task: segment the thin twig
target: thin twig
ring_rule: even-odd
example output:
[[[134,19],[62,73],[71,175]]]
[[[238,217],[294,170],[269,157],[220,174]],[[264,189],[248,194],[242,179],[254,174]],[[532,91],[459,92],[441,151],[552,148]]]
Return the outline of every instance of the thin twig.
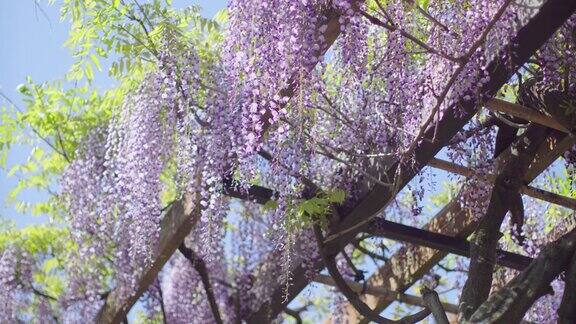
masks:
[[[67,157],[65,153],[61,151],[45,137],[41,136],[40,132],[31,124],[29,122],[28,125],[30,128],[39,138],[41,140],[51,148],[55,152],[63,157],[69,162],[70,162]],[[24,115],[24,111],[17,105],[6,95],[2,92],[0,90],[0,96],[2,97],[9,103],[19,112]]]
[[[322,258],[329,273],[339,290],[362,316],[372,321],[379,323],[416,323],[429,315],[430,311],[426,309],[397,321],[390,320],[381,316],[362,301],[356,293],[347,283],[340,273],[336,264],[335,256],[327,255],[324,249],[324,239],[320,228],[316,223],[314,226],[314,231],[317,242]]]
[[[392,31],[399,31],[402,36],[410,40],[428,52],[432,54],[437,55],[450,61],[455,62],[460,64],[462,62],[461,58],[455,57],[434,48],[398,26],[394,25],[384,22],[376,17],[362,10],[359,10],[360,14],[367,18],[371,23],[389,30]]]
[[[377,259],[386,262],[388,261],[388,257],[387,259],[386,257],[373,252],[364,247],[358,242],[357,241],[353,243],[357,250],[358,250],[362,253],[367,255],[374,259]]]
[[[209,275],[205,264],[203,260],[196,255],[194,251],[186,246],[184,242],[179,246],[179,251],[187,258],[194,267],[198,273],[201,278],[214,318],[215,322],[219,324],[223,324],[223,323],[218,306],[212,287],[210,283]]]
[[[428,118],[422,126],[418,135],[411,144],[406,152],[406,157],[409,157],[426,130],[430,124],[439,113],[441,105],[442,105],[449,91],[457,80],[460,74],[464,69],[467,62],[470,58],[483,43],[489,32],[500,18],[512,0],[507,0],[503,5],[484,31],[481,36],[466,53],[458,59],[459,65],[455,72],[454,72],[441,93],[438,98],[435,106],[432,110]],[[437,128],[436,127],[433,140],[435,140]]]
[[[162,315],[163,320],[163,324],[166,324],[167,322],[167,316],[166,314],[164,300],[163,293],[160,281],[158,278],[156,279],[158,282],[158,288],[160,300],[160,304]]]

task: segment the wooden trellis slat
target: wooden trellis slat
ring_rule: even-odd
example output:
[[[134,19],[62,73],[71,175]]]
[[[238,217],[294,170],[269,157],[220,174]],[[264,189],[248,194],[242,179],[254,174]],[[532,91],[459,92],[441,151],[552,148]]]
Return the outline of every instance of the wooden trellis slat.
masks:
[[[530,197],[561,206],[574,210],[576,210],[576,199],[564,196],[525,184],[520,190],[520,192]],[[440,159],[435,158],[430,161],[429,166],[446,171],[458,174],[469,178],[477,173],[473,169]],[[495,180],[495,176],[491,174],[486,174],[485,176],[488,180],[493,182]]]
[[[406,304],[427,307],[422,297],[404,293],[391,291],[378,287],[365,285],[351,280],[346,280],[349,286],[358,293],[368,294],[394,301],[398,301]],[[326,285],[335,287],[336,285],[332,277],[328,275],[317,274],[314,278],[314,282],[320,283]],[[455,314],[459,313],[457,305],[446,303],[442,303],[445,311]]]
[[[528,196],[544,201],[571,209],[576,211],[576,200],[572,198],[553,193],[542,189],[531,186],[525,186],[519,191]]]
[[[542,113],[534,109],[499,99],[493,98],[486,103],[485,106],[489,111],[502,112],[521,119],[539,124],[562,132],[569,133],[570,131],[563,125],[553,118]]]
[[[449,253],[421,246],[404,246],[388,260],[390,261],[374,273],[367,281],[369,285],[378,286],[396,291],[403,291],[407,289],[443,259]],[[472,232],[478,221],[462,208],[457,196],[445,206],[424,228],[442,234],[462,238],[468,237]],[[559,132],[553,132],[544,143],[539,146],[538,158],[530,166],[525,179],[528,184],[534,179],[568,149],[576,143],[576,139]],[[382,311],[391,304],[387,300],[367,295],[364,302],[377,311]],[[361,318],[351,306],[347,306],[347,316],[353,321],[357,321]],[[499,159],[503,159],[511,154],[510,150],[500,155]]]
[[[466,239],[459,237],[454,237],[429,231],[422,229],[397,223],[380,218],[376,218],[371,223],[366,233],[376,236],[409,243],[420,246],[427,247],[466,257],[470,257],[470,244]],[[503,266],[518,270],[522,270],[526,268],[532,260],[532,258],[518,254],[500,250],[498,250],[496,263]]]
[[[491,61],[486,70],[490,72],[490,81],[482,87],[479,98],[492,98],[501,86],[505,84],[517,67],[523,65],[528,59],[564,22],[576,10],[576,3],[569,0],[549,0],[540,8],[539,12],[522,27],[512,41],[513,48],[507,47]],[[415,150],[413,158],[414,165],[402,165],[395,163],[390,166],[383,165],[380,179],[398,179],[397,191],[404,187],[448,142],[468,121],[476,111],[475,103],[463,100],[453,104],[450,109],[446,110],[436,124],[437,128],[431,127],[424,132],[424,137],[435,141],[422,141]],[[367,224],[369,220],[380,212],[393,199],[395,192],[388,188],[377,184],[352,211],[343,216],[343,221],[330,232],[338,238],[326,243],[326,254],[332,254],[336,253],[349,243]],[[306,272],[302,264],[297,264],[292,270],[293,275],[292,284],[288,290],[284,289],[286,283],[280,283],[270,298],[272,302],[263,304],[258,310],[247,318],[248,322],[258,323],[267,322],[278,314],[309,282],[305,274]],[[456,107],[462,108],[468,113],[456,115]],[[315,264],[316,271],[320,271],[324,264],[320,261]]]

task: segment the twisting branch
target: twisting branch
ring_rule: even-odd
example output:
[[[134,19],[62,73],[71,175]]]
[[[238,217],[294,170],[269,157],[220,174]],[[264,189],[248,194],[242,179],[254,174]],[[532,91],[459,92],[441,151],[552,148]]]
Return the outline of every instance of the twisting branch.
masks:
[[[569,134],[571,132],[565,125],[558,121],[553,117],[539,111],[533,107],[532,108],[516,103],[509,102],[498,98],[494,98],[486,102],[485,107],[488,110],[495,113],[504,113],[517,119],[512,122],[513,127],[522,126],[517,120],[518,119],[539,124]],[[537,106],[537,103],[533,103],[534,106]]]
[[[364,281],[364,271],[359,269],[356,267],[351,259],[345,251],[342,251],[342,253],[349,267],[351,268],[355,275],[355,278],[354,278],[356,282]]]
[[[303,322],[302,317],[301,317],[299,312],[296,311],[289,308],[286,308],[284,311],[286,314],[294,318],[297,324],[302,324]]]
[[[383,323],[387,324],[394,323],[415,323],[427,317],[430,313],[429,309],[425,309],[417,313],[404,318],[398,321],[387,319],[381,316],[366,305],[348,284],[339,271],[335,259],[335,255],[327,255],[323,248],[324,246],[324,239],[320,227],[315,224],[314,229],[315,236],[317,241],[322,258],[329,273],[339,290],[355,308],[358,312],[368,319],[377,323]]]
[[[367,255],[373,259],[375,259],[386,262],[388,261],[388,258],[382,255],[375,253],[364,247],[357,241],[356,241],[352,244],[354,244],[355,248],[365,255]]]
[[[516,153],[510,162],[505,165],[501,173],[497,176],[488,207],[475,232],[470,245],[470,262],[468,278],[464,286],[460,302],[461,315],[464,319],[468,319],[488,297],[490,292],[493,278],[494,265],[496,260],[497,243],[501,236],[499,230],[506,214],[510,210],[517,226],[522,226],[524,216],[522,201],[519,190],[523,185],[523,180],[526,176],[530,164],[534,159],[537,151],[547,134],[547,129],[535,125],[526,132],[525,140],[515,145]]]
[[[527,128],[530,124],[530,122],[524,124],[518,123],[515,122],[509,119],[499,112],[497,111],[491,111],[490,114],[501,122],[511,127],[518,129],[523,129]]]
[[[536,259],[532,262],[528,268],[513,279],[504,287],[494,294],[475,311],[468,321],[462,321],[466,323],[519,323],[529,309],[537,299],[551,292],[550,283],[563,271],[570,266],[570,263],[574,258],[576,247],[576,228],[559,239],[545,246]],[[560,321],[560,323],[574,323],[573,321],[565,322]],[[569,308],[574,312],[572,303]]]
[[[377,296],[392,301],[396,301],[410,305],[423,307],[427,307],[423,298],[418,296],[390,290],[377,286],[364,285],[347,279],[346,282],[356,293],[364,293],[368,295]],[[334,287],[337,287],[332,276],[319,274],[314,277],[313,281],[317,283]],[[454,304],[442,303],[443,309],[449,313],[458,314],[458,306]]]
[[[380,0],[377,0],[375,1],[381,12],[385,17],[390,24],[394,23],[393,22],[393,20],[391,16],[388,12],[384,7]]]
[[[34,287],[32,287],[32,291],[34,294],[39,296],[53,301],[57,301],[58,300],[57,298],[46,293],[41,291]]]
[[[323,249],[324,241],[320,227],[318,225],[314,225],[315,236],[319,247],[320,253],[323,259],[327,269],[330,275],[333,279],[340,292],[341,292],[354,307],[355,309],[365,317],[377,323],[392,323],[392,321],[382,317],[369,308],[348,285],[338,270],[334,255],[327,255]]]
[[[396,25],[390,23],[384,22],[378,18],[362,10],[359,10],[360,14],[373,24],[384,28],[390,31],[399,31],[402,36],[410,40],[428,52],[432,54],[437,55],[450,61],[455,62],[459,64],[463,61],[461,60],[463,59],[454,57],[437,49],[422,41],[415,36],[409,33]]]
[[[449,321],[447,317],[437,292],[427,287],[422,287],[421,292],[422,296],[427,307],[431,312],[437,324],[449,324]]]
[[[295,319],[297,324],[302,324],[303,322],[302,318],[300,314],[306,310],[308,308],[309,304],[307,304],[297,309],[285,308],[284,311],[286,314],[294,318]]]
[[[573,257],[570,265],[565,273],[565,284],[564,291],[561,304],[558,312],[559,318],[558,323],[567,324],[572,323],[576,323],[576,256],[576,252]]]
[[[179,246],[179,251],[188,259],[200,276],[214,317],[215,322],[219,324],[223,324],[223,323],[218,307],[211,284],[209,279],[209,275],[205,264],[203,260],[197,256],[193,250],[187,247],[184,242]]]
[[[439,27],[446,32],[453,35],[453,36],[460,37],[460,35],[456,32],[451,30],[444,24],[434,17],[427,11],[413,1],[412,1],[414,6],[418,12],[419,12],[426,18],[431,22]]]

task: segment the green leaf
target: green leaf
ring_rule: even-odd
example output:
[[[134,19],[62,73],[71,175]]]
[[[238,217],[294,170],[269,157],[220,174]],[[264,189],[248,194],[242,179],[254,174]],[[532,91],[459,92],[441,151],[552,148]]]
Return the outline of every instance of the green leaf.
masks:
[[[42,266],[42,270],[45,272],[50,272],[59,266],[59,263],[57,259],[55,258],[51,258],[47,260],[46,260]]]
[[[96,67],[98,71],[100,71],[102,70],[98,56],[94,54],[90,54],[90,58],[93,63]]]
[[[270,200],[266,202],[263,207],[266,210],[274,210],[279,207],[277,202],[273,200]]]
[[[333,191],[332,191],[327,194],[326,199],[331,203],[333,203],[340,204],[344,202],[346,196],[346,192],[344,190],[338,189]]]

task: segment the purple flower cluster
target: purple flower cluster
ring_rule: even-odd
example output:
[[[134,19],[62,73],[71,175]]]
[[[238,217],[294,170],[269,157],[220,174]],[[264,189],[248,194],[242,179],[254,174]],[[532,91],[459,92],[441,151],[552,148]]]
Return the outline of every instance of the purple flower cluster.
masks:
[[[261,137],[266,129],[287,114],[285,107],[289,93],[298,87],[302,87],[308,74],[317,63],[323,59],[322,50],[326,42],[322,33],[328,28],[325,24],[326,18],[320,14],[322,8],[326,5],[323,0],[303,0],[299,1],[281,0],[264,1],[250,0],[232,0],[228,6],[230,18],[223,56],[230,93],[228,104],[237,109],[242,121],[242,138],[244,142],[242,155],[249,155],[259,151],[261,144]]]
[[[15,245],[10,245],[5,248],[0,257],[0,322],[5,323],[13,323],[22,320],[20,316],[27,307],[31,306],[32,302],[30,294],[31,289],[32,275],[34,268],[34,262],[30,255]]]

